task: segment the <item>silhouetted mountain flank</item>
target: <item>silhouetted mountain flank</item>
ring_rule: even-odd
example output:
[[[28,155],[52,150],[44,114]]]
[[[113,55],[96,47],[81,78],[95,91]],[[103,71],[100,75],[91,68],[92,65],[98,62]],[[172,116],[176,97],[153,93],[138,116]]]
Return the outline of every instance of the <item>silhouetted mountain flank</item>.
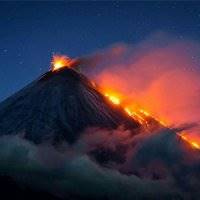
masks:
[[[54,143],[65,140],[70,143],[74,142],[85,128],[90,127],[117,128],[120,124],[130,128],[135,128],[139,126],[138,122],[134,122],[132,118],[128,117],[120,107],[117,107],[108,101],[101,93],[97,91],[86,77],[74,70],[69,68],[65,68],[56,72],[49,71],[23,89],[7,99],[0,104],[0,135],[15,134],[20,134],[25,138],[34,142],[35,143],[39,143],[47,141]]]

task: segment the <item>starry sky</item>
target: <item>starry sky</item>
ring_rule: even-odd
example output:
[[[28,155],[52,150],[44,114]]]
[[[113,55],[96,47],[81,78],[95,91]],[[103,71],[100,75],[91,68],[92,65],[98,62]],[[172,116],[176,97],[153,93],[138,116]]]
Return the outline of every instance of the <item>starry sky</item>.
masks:
[[[66,54],[75,57],[88,54],[116,43],[122,42],[127,43],[138,43],[151,33],[158,31],[163,31],[171,33],[180,39],[191,38],[198,41],[200,40],[200,2],[155,2],[151,1],[145,2],[132,2],[112,1],[100,2],[96,1],[80,2],[75,1],[73,2],[21,2],[0,2],[0,85],[0,101],[12,94],[49,69],[50,61],[52,53],[57,53]]]

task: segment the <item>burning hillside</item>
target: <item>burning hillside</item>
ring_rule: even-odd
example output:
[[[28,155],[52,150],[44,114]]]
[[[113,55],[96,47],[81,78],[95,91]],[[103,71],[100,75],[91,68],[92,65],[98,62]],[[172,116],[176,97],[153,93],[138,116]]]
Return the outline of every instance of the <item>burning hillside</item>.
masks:
[[[106,88],[110,88],[110,86],[109,85],[105,86],[104,84],[104,88],[101,88],[101,86],[99,86],[98,90],[114,104],[123,108],[126,113],[136,121],[139,123],[148,130],[149,128],[151,131],[152,125],[152,121],[155,125],[155,123],[162,125],[160,126],[168,127],[167,123],[160,119],[154,116],[144,109],[138,106],[133,102],[131,102],[123,95],[118,92],[114,91],[114,92]],[[76,67],[77,63],[78,63],[78,59],[71,59],[70,57],[63,55],[54,55],[52,61],[52,71],[56,71],[61,69],[64,68],[71,68]],[[200,146],[197,141],[196,141],[192,138],[187,137],[185,133],[177,133],[178,136],[183,140],[190,144],[192,148],[200,149]],[[94,85],[94,81],[92,81],[93,83]]]

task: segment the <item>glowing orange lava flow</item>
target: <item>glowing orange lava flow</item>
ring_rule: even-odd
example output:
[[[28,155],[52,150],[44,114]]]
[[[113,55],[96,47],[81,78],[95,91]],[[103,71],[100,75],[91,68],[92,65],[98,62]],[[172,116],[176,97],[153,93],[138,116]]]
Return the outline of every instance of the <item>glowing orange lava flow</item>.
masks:
[[[166,127],[167,127],[167,124],[161,120],[160,120],[157,118],[153,117],[150,113],[143,109],[138,109],[133,111],[131,108],[124,106],[121,103],[121,101],[119,97],[115,96],[112,94],[105,93],[104,95],[110,100],[113,104],[122,106],[123,107],[125,112],[130,116],[141,124],[147,126],[148,128],[149,124],[148,118],[149,118],[153,119],[158,122],[162,125]],[[189,138],[182,134],[177,133],[178,136],[183,140],[189,144],[190,144],[190,146],[196,149],[200,149],[200,144],[199,144],[195,141]]]
[[[188,138],[184,135],[180,134],[178,134],[181,138],[182,139],[188,143],[194,148],[196,149],[200,149],[200,145],[196,142]]]
[[[105,96],[108,97],[108,98],[113,104],[118,105],[121,103],[120,99],[118,97],[111,95],[110,95],[106,93]]]
[[[66,68],[71,68],[74,64],[76,61],[75,59],[71,59],[70,57],[63,55],[54,55],[52,59],[51,66],[52,64],[52,66],[51,70],[54,71],[61,70],[59,69]]]

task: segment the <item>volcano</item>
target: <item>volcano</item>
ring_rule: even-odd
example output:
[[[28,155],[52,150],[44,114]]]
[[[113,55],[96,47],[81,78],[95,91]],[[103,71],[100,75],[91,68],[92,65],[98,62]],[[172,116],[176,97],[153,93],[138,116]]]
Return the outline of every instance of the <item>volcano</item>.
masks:
[[[82,74],[69,66],[60,68],[58,64],[56,69],[47,72],[18,92],[10,97],[0,104],[0,156],[0,186],[2,194],[10,199],[16,198],[21,199],[30,199],[43,198],[48,200],[57,199],[78,199],[82,200],[89,199],[104,199],[108,200],[119,199],[181,199],[187,193],[193,197],[199,196],[199,153],[198,148],[194,148],[187,140],[173,130],[163,125],[144,110],[137,113],[125,108],[117,99],[110,99],[101,93],[101,89]],[[170,177],[173,182],[167,182]],[[179,191],[184,191],[182,196]],[[194,182],[198,186],[192,186]],[[128,194],[127,198],[122,195]],[[174,185],[177,186],[174,192]]]
[[[122,126],[134,129],[139,127],[140,125],[125,113],[123,109],[114,105],[97,90],[90,81],[85,76],[71,68],[64,68],[57,71],[50,71],[44,74],[36,80],[31,83],[23,89],[7,99],[0,104],[0,135],[11,135],[20,134],[25,138],[37,144],[47,141],[49,141],[54,144],[58,143],[61,141],[65,141],[72,143],[76,141],[82,131],[88,127],[100,127],[112,129],[122,125]]]

